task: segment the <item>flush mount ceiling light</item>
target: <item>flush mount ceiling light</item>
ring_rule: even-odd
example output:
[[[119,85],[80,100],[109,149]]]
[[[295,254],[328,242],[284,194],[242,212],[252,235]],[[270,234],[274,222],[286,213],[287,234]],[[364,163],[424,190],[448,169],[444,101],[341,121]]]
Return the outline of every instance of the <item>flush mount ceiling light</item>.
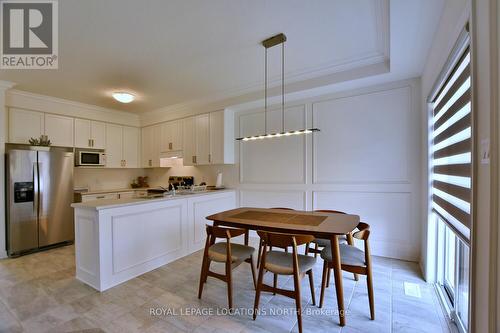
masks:
[[[265,49],[265,86],[264,90],[265,94],[264,102],[265,118],[265,133],[260,135],[235,138],[239,141],[250,141],[262,139],[285,137],[295,135],[307,134],[320,131],[318,128],[312,128],[289,131],[285,131],[285,115],[284,111],[285,107],[284,76],[284,45],[286,41],[286,36],[282,32],[261,42]],[[281,97],[282,127],[280,133],[268,133],[267,128],[267,106],[268,84],[267,86],[268,78],[268,69],[267,62],[268,56],[268,49],[272,47],[281,44],[281,53]]]
[[[125,92],[116,92],[112,94],[112,95],[114,99],[122,103],[128,103],[132,102],[135,98],[135,97],[133,94]]]

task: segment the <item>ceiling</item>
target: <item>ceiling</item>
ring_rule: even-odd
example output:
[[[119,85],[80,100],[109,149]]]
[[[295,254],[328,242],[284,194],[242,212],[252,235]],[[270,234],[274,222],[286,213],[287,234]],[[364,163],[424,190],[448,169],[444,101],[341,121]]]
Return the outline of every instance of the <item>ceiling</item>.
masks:
[[[389,5],[388,0],[272,0],[171,0],[167,1],[155,0],[142,1],[132,0],[59,0],[59,70],[0,70],[0,80],[16,82],[15,89],[67,99],[114,109],[139,113],[216,96],[226,98],[263,90],[264,49],[259,41],[281,32],[287,35],[285,66],[287,83],[307,81],[376,64],[391,64],[395,46],[389,34],[394,28],[392,21],[389,30],[389,15],[409,15],[415,18],[410,23],[399,22],[397,33],[415,44],[406,43],[401,47],[412,47],[410,60],[398,59],[398,68],[408,66],[408,72],[419,74],[431,41],[422,40],[433,31],[418,28],[426,25],[427,16],[436,20],[434,0],[402,1],[409,6]],[[279,82],[279,48],[272,48],[269,53],[270,78],[273,85]],[[128,91],[137,95],[137,101],[128,104],[117,103],[110,96],[113,91]]]

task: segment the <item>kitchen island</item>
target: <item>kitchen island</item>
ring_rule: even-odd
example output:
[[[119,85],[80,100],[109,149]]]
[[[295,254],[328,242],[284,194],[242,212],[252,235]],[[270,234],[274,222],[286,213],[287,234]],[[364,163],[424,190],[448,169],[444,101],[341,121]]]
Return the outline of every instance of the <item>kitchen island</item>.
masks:
[[[98,290],[103,291],[189,254],[202,248],[205,240],[205,225],[209,222],[204,218],[209,215],[236,207],[236,193],[232,190],[222,190],[154,198],[105,199],[72,204],[75,216],[75,242],[76,278]]]

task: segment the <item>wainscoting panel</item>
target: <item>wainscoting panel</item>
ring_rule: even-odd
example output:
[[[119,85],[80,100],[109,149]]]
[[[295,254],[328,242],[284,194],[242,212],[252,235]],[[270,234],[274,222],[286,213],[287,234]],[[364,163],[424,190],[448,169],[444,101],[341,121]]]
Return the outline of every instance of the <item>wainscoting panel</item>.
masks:
[[[117,274],[120,272],[145,263],[159,257],[164,256],[174,251],[181,249],[182,245],[182,233],[183,213],[183,207],[180,203],[179,205],[153,210],[147,213],[143,212],[112,217],[112,248],[113,274]],[[168,219],[164,218],[166,216],[170,217]]]
[[[409,86],[400,88],[359,95],[334,99],[313,103],[313,114],[314,126],[320,128],[321,132],[314,134],[313,155],[313,183],[328,183],[347,182],[351,183],[382,182],[409,182],[409,160],[410,124],[410,113],[412,109]]]
[[[307,152],[305,136],[295,136],[283,138],[267,139],[255,141],[238,143],[240,147],[240,183],[245,184],[267,183],[284,184],[302,184],[306,182],[306,156]],[[253,113],[244,114],[239,117],[240,136],[258,135],[264,133],[264,114],[261,110]],[[301,105],[285,109],[285,130],[304,128],[306,125],[305,106]],[[281,112],[278,110],[269,111],[268,118],[268,133],[281,132]]]
[[[370,239],[372,250],[372,254],[408,260],[417,260],[419,251],[420,228],[417,220],[413,218],[411,213],[413,210],[411,193],[379,192],[355,192],[315,191],[313,194],[313,205],[314,209],[332,209],[360,215],[361,221],[368,223],[371,227]]]
[[[240,190],[240,207],[259,207],[264,208],[279,207],[290,208],[300,210],[306,210],[306,191],[301,191],[285,190],[281,191],[265,190]]]

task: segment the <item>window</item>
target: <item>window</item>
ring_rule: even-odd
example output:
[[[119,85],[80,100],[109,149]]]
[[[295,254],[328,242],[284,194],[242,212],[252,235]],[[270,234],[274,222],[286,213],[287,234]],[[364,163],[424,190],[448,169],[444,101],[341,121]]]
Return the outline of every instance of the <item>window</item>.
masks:
[[[437,83],[429,100],[430,110],[430,155],[431,177],[430,190],[431,208],[437,223],[437,290],[451,318],[461,332],[467,332],[469,320],[469,261],[470,255],[469,245],[472,210],[473,130],[472,122],[473,116],[471,98],[471,84],[469,36],[465,29]]]

